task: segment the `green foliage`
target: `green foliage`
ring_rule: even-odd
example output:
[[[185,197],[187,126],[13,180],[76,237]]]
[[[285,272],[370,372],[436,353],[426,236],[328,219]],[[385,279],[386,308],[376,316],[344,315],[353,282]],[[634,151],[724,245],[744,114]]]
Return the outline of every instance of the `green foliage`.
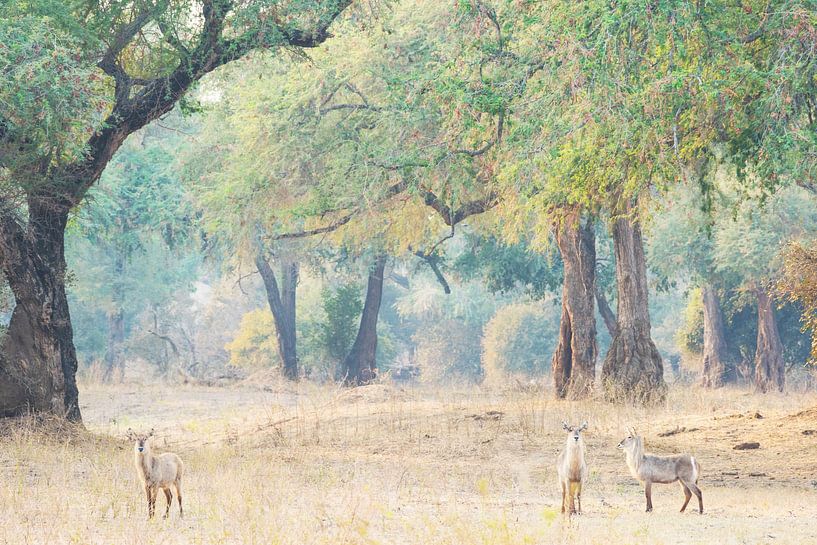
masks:
[[[273,316],[269,310],[256,309],[242,316],[239,328],[233,340],[224,347],[229,353],[229,364],[236,366],[250,369],[269,368],[276,368],[280,366],[280,360],[277,350],[277,343]]]
[[[479,148],[494,137],[497,119],[513,89],[501,87],[475,63],[489,54],[472,42],[475,24],[482,32],[492,25],[485,17],[472,14],[452,20],[448,15],[455,2],[421,1],[395,5],[374,28],[343,27],[346,36],[311,54],[310,61],[293,68],[267,55],[258,55],[219,75],[230,85],[220,85],[218,98],[211,101],[203,141],[191,154],[189,177],[198,194],[208,231],[225,236],[242,248],[254,239],[257,225],[269,236],[331,223],[351,213],[355,219],[340,229],[335,240],[357,251],[376,240],[394,255],[432,245],[439,238],[443,223],[423,209],[425,191],[434,191],[445,204],[457,205],[474,194],[483,195],[486,188],[473,180],[488,178],[493,159],[471,157],[466,151]],[[411,198],[394,205],[395,192]]]
[[[428,322],[436,320],[459,320],[469,325],[475,325],[481,329],[494,313],[496,309],[504,300],[500,297],[490,298],[482,287],[478,283],[472,282],[461,284],[458,289],[445,297],[441,296],[440,286],[429,279],[423,278],[407,293],[398,299],[396,305],[399,315],[405,318],[418,318]]]
[[[480,278],[489,291],[504,293],[519,289],[536,299],[541,299],[549,292],[560,290],[562,281],[562,266],[560,257],[556,255],[547,256],[534,252],[523,242],[512,244],[504,244],[495,237],[491,236],[484,237],[469,235],[466,244],[466,250],[458,255],[455,265],[456,269],[467,279]]]
[[[795,187],[784,188],[770,196],[762,206],[749,202],[741,202],[738,206],[733,220],[727,219],[720,221],[715,232],[715,265],[721,272],[743,279],[744,285],[767,283],[778,278],[783,265],[782,252],[788,242],[806,232],[817,232],[817,205],[805,190]]]
[[[111,106],[102,92],[106,88],[96,67],[86,64],[77,52],[81,43],[47,18],[14,14],[2,17],[3,23],[0,27],[0,110],[0,190],[13,179],[29,187],[37,181],[33,174],[45,164],[50,166],[66,164],[81,157],[87,140],[100,125]]]
[[[68,286],[72,315],[80,325],[74,329],[79,358],[86,362],[101,358],[109,347],[107,342],[108,316],[120,312],[124,315],[126,339],[130,337],[140,316],[147,312],[167,308],[178,294],[188,292],[199,271],[201,260],[195,238],[197,231],[194,213],[174,172],[175,160],[172,152],[178,145],[178,139],[170,137],[162,130],[147,129],[140,137],[127,143],[112,161],[98,185],[91,190],[88,201],[71,220],[66,237],[67,259],[72,274]]]
[[[319,338],[327,357],[332,361],[338,363],[342,362],[349,352],[355,339],[363,306],[360,296],[360,285],[351,283],[340,285],[333,289],[329,287],[322,292],[323,305],[325,320],[320,325]]]
[[[720,281],[714,268],[714,259],[715,241],[713,236],[714,224],[718,219],[726,220],[728,204],[723,203],[716,209],[706,212],[700,206],[702,197],[699,186],[679,185],[667,194],[659,203],[658,210],[649,226],[646,248],[648,263],[652,271],[657,274],[662,284],[666,285],[684,276],[690,276],[695,284],[705,281],[712,282]]]
[[[516,303],[501,308],[485,326],[482,342],[482,359],[486,380],[499,382],[513,376],[521,376],[527,378],[540,378],[550,371],[550,362],[558,340],[559,322],[559,307],[545,303],[544,309],[542,303]]]

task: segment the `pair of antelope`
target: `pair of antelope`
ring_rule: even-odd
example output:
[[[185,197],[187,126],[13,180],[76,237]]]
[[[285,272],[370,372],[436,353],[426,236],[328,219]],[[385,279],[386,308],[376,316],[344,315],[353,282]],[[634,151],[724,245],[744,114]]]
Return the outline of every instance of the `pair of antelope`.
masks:
[[[625,451],[627,465],[633,477],[644,483],[646,499],[646,512],[652,512],[651,488],[653,483],[667,484],[680,481],[686,499],[679,511],[684,512],[693,494],[698,498],[699,512],[703,513],[702,493],[697,484],[700,472],[700,466],[693,456],[686,454],[667,456],[658,456],[644,452],[643,441],[631,427],[625,438],[618,444],[618,448]],[[565,448],[558,456],[557,469],[562,491],[562,512],[568,509],[570,514],[576,513],[575,501],[578,501],[578,513],[581,514],[581,492],[588,473],[585,457],[585,446],[582,433],[589,425],[584,421],[581,426],[571,426],[563,422],[563,428],[567,433]]]

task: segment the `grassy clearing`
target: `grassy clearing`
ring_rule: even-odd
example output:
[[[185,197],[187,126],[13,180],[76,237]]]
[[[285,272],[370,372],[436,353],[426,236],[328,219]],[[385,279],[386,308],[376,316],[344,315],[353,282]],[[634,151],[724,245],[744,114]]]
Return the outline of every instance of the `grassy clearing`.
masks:
[[[723,543],[804,543],[817,542],[817,434],[802,434],[817,429],[817,394],[756,396],[737,389],[715,392],[673,388],[667,406],[653,411],[594,403],[555,403],[544,392],[512,391],[400,389],[379,385],[346,391],[301,384],[297,390],[260,388],[139,387],[86,385],[82,391],[87,431],[60,437],[25,419],[2,429],[0,446],[0,543],[166,544],[171,543],[373,543]],[[678,484],[653,487],[655,513],[645,514],[642,488],[628,475],[621,452],[614,449],[626,425],[634,425],[645,437],[647,449],[657,452],[692,451],[700,462],[706,514],[678,513],[683,497]],[[185,519],[147,520],[145,502],[132,466],[131,445],[123,438],[126,428],[157,428],[156,451],[174,450],[186,461]],[[582,501],[586,514],[569,520],[558,513],[559,497],[554,462],[563,439],[559,421],[589,419],[587,438],[591,476]],[[731,448],[740,441],[760,441],[759,450],[736,451]],[[164,512],[164,498],[158,499],[157,512]]]

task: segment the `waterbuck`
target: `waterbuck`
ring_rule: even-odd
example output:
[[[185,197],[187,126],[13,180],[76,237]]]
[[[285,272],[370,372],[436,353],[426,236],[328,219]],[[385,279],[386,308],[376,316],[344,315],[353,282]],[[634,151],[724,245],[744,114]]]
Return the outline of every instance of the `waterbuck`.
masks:
[[[578,513],[581,514],[581,495],[583,484],[587,478],[588,470],[585,458],[585,445],[582,433],[589,425],[584,421],[580,427],[571,426],[563,422],[563,428],[567,433],[565,447],[558,457],[557,464],[557,470],[562,492],[562,505],[561,512],[564,513],[566,509],[566,497],[569,498],[568,503],[569,513],[573,514],[577,512],[574,502],[574,493],[578,504]]]
[[[658,456],[644,452],[643,441],[633,430],[629,428],[627,437],[618,444],[618,448],[624,450],[626,454],[626,463],[633,477],[644,483],[646,499],[646,511],[650,513],[653,509],[651,498],[651,487],[653,483],[667,484],[680,481],[685,496],[685,500],[680,510],[684,513],[693,493],[698,497],[699,512],[703,514],[703,506],[702,493],[697,484],[700,473],[700,466],[693,456],[686,454],[666,456]]]
[[[148,519],[154,516],[156,499],[159,489],[163,489],[167,502],[165,517],[168,518],[172,499],[171,486],[175,488],[181,517],[183,517],[181,482],[183,470],[183,464],[179,456],[174,453],[166,453],[154,455],[151,450],[150,440],[154,433],[153,429],[147,434],[137,434],[128,428],[127,437],[135,442],[134,451],[134,461],[138,476],[142,484],[146,494],[148,505]]]

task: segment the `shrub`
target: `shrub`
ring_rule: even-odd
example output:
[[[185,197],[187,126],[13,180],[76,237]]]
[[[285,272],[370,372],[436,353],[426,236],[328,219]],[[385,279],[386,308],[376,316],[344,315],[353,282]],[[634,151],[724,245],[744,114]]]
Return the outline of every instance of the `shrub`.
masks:
[[[559,317],[559,307],[546,308],[540,303],[509,304],[499,310],[485,326],[482,342],[482,354],[486,380],[493,381],[502,380],[509,376],[521,375],[527,378],[541,376],[550,371],[550,361],[558,339]]]
[[[703,305],[701,292],[700,288],[696,288],[690,291],[687,305],[683,312],[682,321],[676,333],[676,341],[680,349],[684,352],[700,355],[703,349]]]
[[[233,340],[225,345],[225,349],[229,352],[229,364],[239,367],[254,369],[266,367],[276,367],[280,365],[280,360],[277,350],[277,340],[275,334],[275,328],[273,316],[269,310],[255,309],[243,315],[241,319],[239,329]]]
[[[416,344],[415,359],[420,371],[421,380],[428,382],[447,380],[478,382],[482,377],[480,357],[480,329],[472,325],[468,325],[462,321],[450,319],[437,322],[429,327],[420,330],[411,338]]]
[[[336,362],[342,362],[351,348],[356,336],[362,309],[360,286],[353,283],[340,286],[333,290],[325,289],[322,294],[325,319],[320,325],[319,337],[328,357]]]

